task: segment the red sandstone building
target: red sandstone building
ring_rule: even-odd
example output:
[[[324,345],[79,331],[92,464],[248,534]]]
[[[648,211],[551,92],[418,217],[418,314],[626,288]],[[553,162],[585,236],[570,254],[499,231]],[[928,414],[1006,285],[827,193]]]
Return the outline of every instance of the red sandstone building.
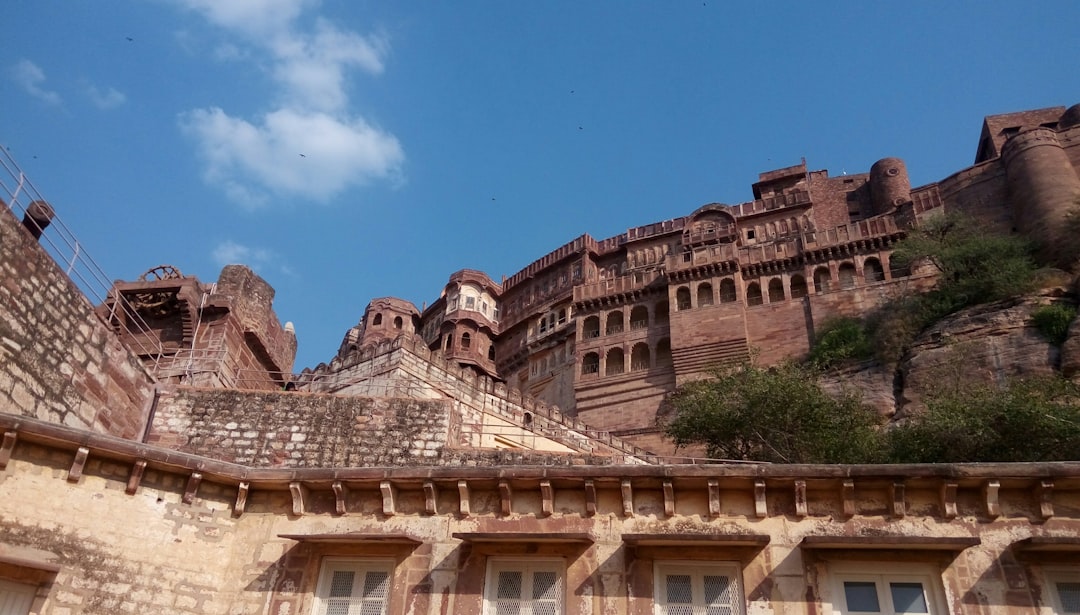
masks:
[[[678,383],[757,348],[766,362],[804,353],[823,318],[865,310],[894,287],[926,279],[889,266],[891,247],[911,224],[937,210],[963,211],[998,229],[1022,231],[1038,241],[1048,263],[1061,256],[1064,217],[1080,191],[1080,105],[987,117],[974,165],[931,185],[910,188],[902,161],[885,158],[864,174],[832,178],[801,165],[761,174],[749,204],[703,206],[688,216],[641,227],[602,242],[582,235],[499,284],[477,270],[454,273],[437,301],[423,310],[397,298],[374,299],[329,363],[293,376],[296,335],[272,312],[273,289],[245,266],[230,266],[210,285],[164,266],[114,288],[94,306],[38,242],[52,213],[39,198],[9,191],[0,222],[0,615],[183,614],[241,615],[436,614],[796,615],[890,613],[1050,615],[1080,612],[1080,463],[854,466],[676,463],[652,425],[661,401]]]

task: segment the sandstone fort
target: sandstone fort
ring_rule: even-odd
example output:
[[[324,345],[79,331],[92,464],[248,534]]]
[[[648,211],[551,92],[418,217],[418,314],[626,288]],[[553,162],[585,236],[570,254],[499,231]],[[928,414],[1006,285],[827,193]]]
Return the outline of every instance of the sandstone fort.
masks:
[[[536,613],[557,614],[1080,613],[1080,463],[896,465],[773,465],[698,459],[666,441],[657,421],[671,392],[720,364],[755,357],[766,364],[805,356],[823,323],[838,316],[863,314],[901,291],[931,287],[933,271],[892,265],[893,246],[929,217],[946,211],[966,214],[989,230],[1031,238],[1046,266],[1066,266],[1077,240],[1065,220],[1080,206],[1080,104],[996,115],[984,119],[971,165],[928,185],[911,186],[903,159],[870,160],[867,172],[836,176],[803,163],[760,173],[747,203],[714,203],[604,239],[581,234],[504,280],[470,269],[455,271],[422,307],[392,296],[373,299],[326,363],[296,371],[296,332],[273,311],[274,290],[247,266],[227,265],[216,281],[200,280],[171,265],[153,266],[140,279],[105,284],[99,297],[87,296],[86,279],[71,275],[77,255],[64,253],[63,210],[38,195],[10,158],[4,159],[0,252],[0,615],[121,613],[306,614]],[[1065,348],[1033,347],[1042,370],[1080,372],[1080,339],[1075,322]],[[1005,371],[1011,352],[1000,344],[980,358]]]

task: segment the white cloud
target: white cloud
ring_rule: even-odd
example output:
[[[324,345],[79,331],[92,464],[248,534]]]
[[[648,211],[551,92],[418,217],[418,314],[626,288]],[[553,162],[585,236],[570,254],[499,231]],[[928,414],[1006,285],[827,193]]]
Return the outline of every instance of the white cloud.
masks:
[[[27,93],[52,105],[58,105],[62,102],[58,93],[44,89],[42,85],[46,79],[45,75],[41,68],[29,60],[23,58],[10,69],[12,77]]]
[[[227,239],[214,248],[211,255],[215,263],[220,267],[231,264],[241,264],[249,266],[254,269],[267,264],[274,258],[272,252],[261,248],[252,248]]]
[[[205,179],[220,186],[231,200],[253,208],[266,202],[269,194],[325,202],[346,188],[381,179],[398,179],[405,155],[397,139],[349,110],[348,72],[358,69],[374,75],[382,73],[388,45],[384,35],[365,36],[340,28],[318,16],[308,31],[298,25],[302,12],[318,4],[317,0],[174,0],[177,4],[198,13],[213,24],[241,38],[244,48],[231,41],[217,46],[215,56],[220,60],[248,60],[265,67],[278,87],[274,109],[257,118],[236,117],[216,106],[188,111],[179,117],[183,130],[196,141],[205,165]]]
[[[119,91],[111,87],[102,90],[92,84],[87,86],[87,93],[92,102],[100,109],[111,109],[123,105],[126,101],[126,95]]]
[[[281,109],[267,114],[254,123],[228,115],[218,107],[187,112],[181,119],[184,130],[197,139],[206,165],[206,178],[225,187],[245,204],[258,205],[265,198],[250,187],[255,184],[282,196],[296,195],[323,202],[349,186],[362,185],[372,180],[395,177],[404,156],[399,143],[393,136],[372,127],[361,119],[343,120],[321,112],[300,112],[290,109]]]

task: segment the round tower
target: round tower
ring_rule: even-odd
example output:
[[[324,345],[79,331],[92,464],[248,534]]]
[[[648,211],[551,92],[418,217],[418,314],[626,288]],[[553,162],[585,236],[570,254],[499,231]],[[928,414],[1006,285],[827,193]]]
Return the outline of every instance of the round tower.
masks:
[[[1002,154],[1015,227],[1036,243],[1040,260],[1050,264],[1069,266],[1076,251],[1072,247],[1078,238],[1067,236],[1066,216],[1070,210],[1080,205],[1080,179],[1067,154],[1058,140],[1055,130],[1041,127],[1019,133],[1008,140],[1002,148]]]
[[[340,357],[355,349],[395,338],[401,335],[414,335],[416,331],[416,324],[419,318],[419,312],[411,302],[392,297],[383,297],[371,301],[367,306],[362,320],[347,332],[339,350]]]
[[[911,200],[910,194],[911,190],[909,178],[905,163],[899,158],[889,157],[880,160],[873,164],[870,170],[870,194],[873,211],[871,215],[877,215],[885,213]]]

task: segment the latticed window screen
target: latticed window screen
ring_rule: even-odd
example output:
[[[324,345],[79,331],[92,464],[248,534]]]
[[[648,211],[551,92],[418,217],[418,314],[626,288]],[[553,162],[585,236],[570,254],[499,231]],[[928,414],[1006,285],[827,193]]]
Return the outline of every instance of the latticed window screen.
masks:
[[[486,594],[486,614],[491,615],[561,615],[563,611],[563,594],[562,563],[554,561],[525,561],[493,560],[490,564],[489,583]]]
[[[1080,581],[1073,582],[1069,581],[1062,581],[1055,584],[1059,601],[1064,614],[1080,614]]]
[[[327,560],[324,564],[317,592],[317,615],[385,615],[389,596],[392,564],[387,561]]]
[[[738,567],[732,564],[721,564],[701,563],[692,565],[684,564],[658,564],[657,569],[656,612],[661,615],[743,615],[743,599],[738,583]]]

